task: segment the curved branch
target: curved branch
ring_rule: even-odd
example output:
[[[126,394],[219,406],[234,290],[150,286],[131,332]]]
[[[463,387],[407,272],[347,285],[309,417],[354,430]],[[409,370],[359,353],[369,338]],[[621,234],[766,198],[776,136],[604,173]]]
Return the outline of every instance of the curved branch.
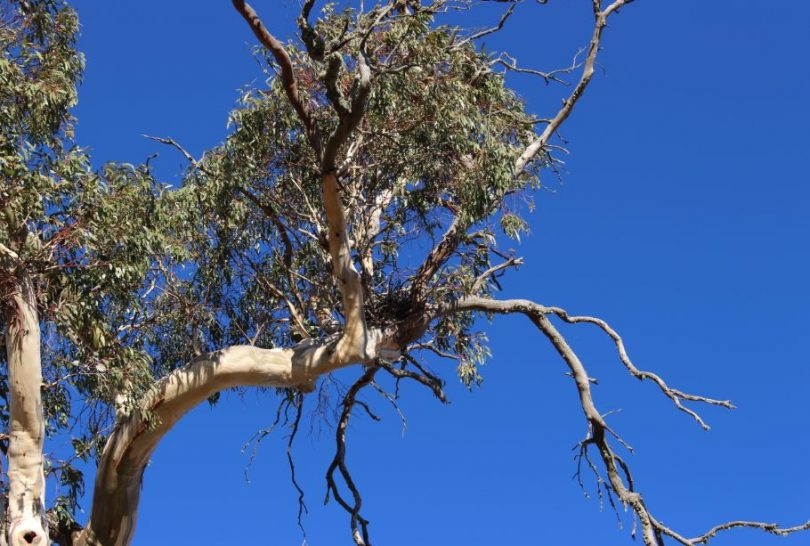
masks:
[[[293,350],[269,350],[246,346],[237,346],[201,357],[182,369],[175,371],[158,383],[154,393],[141,405],[141,409],[119,421],[106,444],[97,473],[90,521],[79,540],[79,546],[125,546],[129,544],[134,533],[143,473],[149,458],[160,440],[180,418],[199,403],[221,390],[240,385],[292,386],[296,380],[293,364]]]
[[[345,440],[345,435],[354,405],[358,403],[357,396],[362,389],[372,383],[373,379],[379,368],[375,366],[366,369],[364,373],[349,389],[343,400],[343,408],[339,422],[336,428],[336,453],[327,471],[326,477],[327,483],[327,496],[324,502],[328,502],[330,492],[340,506],[349,513],[353,540],[357,546],[370,546],[367,526],[369,522],[361,516],[362,498],[357,487],[345,462],[346,445]],[[349,503],[340,493],[334,478],[335,469],[339,471],[346,485],[352,494],[353,504]]]
[[[568,367],[577,387],[581,406],[589,428],[588,436],[580,443],[580,457],[585,457],[591,466],[596,471],[587,455],[589,447],[595,446],[598,451],[607,475],[606,487],[615,494],[624,506],[632,508],[641,525],[641,532],[645,546],[663,546],[663,536],[668,536],[684,546],[693,546],[706,543],[720,531],[742,527],[759,529],[773,534],[784,535],[810,529],[810,522],[790,528],[782,528],[775,524],[747,521],[734,521],[716,526],[701,536],[690,539],[683,536],[662,524],[651,514],[642,497],[635,489],[629,466],[613,450],[608,439],[612,434],[621,444],[621,439],[607,424],[603,415],[596,408],[591,391],[591,381],[584,366],[571,346],[549,320],[548,315],[556,315],[569,322],[593,322],[603,328],[616,342],[623,360],[627,359],[621,340],[609,326],[603,321],[589,317],[571,317],[559,308],[545,307],[529,300],[497,300],[475,297],[469,297],[446,305],[439,310],[439,314],[469,311],[503,314],[519,313],[525,315],[549,340]],[[665,393],[679,393],[668,388],[662,379],[647,372],[640,372],[626,360],[625,365],[639,374],[656,382]],[[701,397],[694,396],[688,399],[729,407],[731,403],[722,403]]]
[[[314,4],[315,0],[305,0],[298,21],[301,39],[305,45],[308,53],[313,60],[322,61],[325,49],[324,39],[320,37],[309,22],[309,17]]]
[[[443,403],[449,403],[444,391],[442,381],[437,377],[427,374],[420,374],[404,368],[397,368],[390,364],[380,360],[380,366],[388,372],[389,374],[398,379],[409,378],[431,389],[434,395]]]
[[[492,312],[536,312],[545,315],[554,315],[569,323],[576,323],[585,322],[597,325],[614,340],[620,359],[632,376],[642,381],[648,379],[654,382],[667,397],[671,399],[678,409],[693,417],[705,431],[710,428],[703,420],[698,413],[682,405],[681,400],[686,400],[720,406],[729,409],[735,409],[734,405],[729,400],[717,400],[699,395],[691,394],[669,387],[661,377],[654,373],[637,369],[627,354],[622,338],[604,320],[593,317],[583,316],[571,316],[564,310],[558,307],[546,307],[527,300],[491,300],[486,298],[470,296],[459,301],[448,307],[456,311],[474,310]],[[503,310],[499,311],[494,310],[493,306]]]
[[[251,346],[235,346],[200,357],[185,367],[175,371],[157,383],[155,388],[140,405],[140,409],[129,415],[121,416],[106,444],[96,478],[90,522],[81,535],[75,546],[127,546],[134,533],[143,474],[149,458],[161,439],[188,411],[215,393],[235,386],[261,386],[292,387],[307,391],[312,390],[315,378],[333,370],[363,361],[361,355],[337,351],[339,341],[334,339],[323,344],[304,342],[290,349],[263,349]],[[371,331],[372,339],[380,341],[380,333]]]
[[[783,536],[801,531],[810,530],[810,521],[804,523],[804,524],[788,528],[780,528],[777,524],[746,521],[733,521],[720,525],[716,526],[700,536],[687,541],[689,545],[705,544],[719,532],[736,528],[752,528],[759,529],[774,535]],[[662,528],[663,534],[669,534],[668,529]]]
[[[463,46],[466,44],[484,37],[493,34],[502,30],[509,17],[512,15],[518,2],[510,2],[508,9],[504,12],[496,26],[488,28],[473,34],[456,43],[453,47],[458,48]]]

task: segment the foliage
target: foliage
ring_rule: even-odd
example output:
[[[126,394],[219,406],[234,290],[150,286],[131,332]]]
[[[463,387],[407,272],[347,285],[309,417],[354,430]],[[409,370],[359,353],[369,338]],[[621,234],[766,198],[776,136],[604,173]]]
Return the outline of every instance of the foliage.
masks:
[[[154,181],[146,166],[108,165],[98,173],[92,171],[87,153],[74,142],[71,108],[77,103],[76,84],[81,75],[84,60],[74,47],[79,26],[75,12],[62,1],[1,2],[0,32],[0,166],[3,182],[0,192],[0,242],[17,257],[0,268],[1,326],[11,317],[6,301],[14,276],[23,273],[34,280],[44,335],[43,374],[45,378],[43,396],[48,435],[66,434],[78,420],[79,436],[73,439],[74,453],[63,461],[53,460],[50,469],[67,493],[57,499],[55,511],[63,521],[74,510],[83,486],[81,473],[71,464],[76,458],[84,459],[100,445],[103,431],[110,424],[110,409],[115,402],[122,407],[132,404],[153,382],[147,337],[141,328],[149,313],[143,298],[147,281],[157,283],[154,267],[159,258],[183,247],[172,245],[162,188]],[[6,400],[5,350],[0,358],[0,395]],[[7,428],[9,415],[0,411],[3,429]],[[89,411],[82,412],[76,401],[86,401]]]
[[[264,49],[255,52],[265,65],[266,88],[245,90],[230,118],[231,134],[188,170],[181,188],[171,191],[155,180],[148,165],[109,164],[94,172],[87,154],[74,140],[72,111],[84,60],[75,47],[78,25],[76,13],[62,0],[3,1],[0,25],[0,167],[4,183],[0,191],[0,240],[19,260],[0,269],[3,306],[14,275],[22,272],[34,279],[45,340],[43,396],[49,436],[72,436],[67,453],[52,458],[48,471],[62,485],[52,516],[68,528],[83,490],[83,478],[75,463],[98,455],[116,412],[128,413],[159,378],[202,352],[241,342],[273,347],[333,335],[341,320],[341,300],[332,277],[320,191],[321,168],[308,132],[288,100],[273,61]],[[289,46],[301,96],[310,109],[318,136],[333,132],[355,84],[354,72],[361,54],[372,68],[374,80],[362,123],[339,152],[341,188],[362,275],[369,326],[383,328],[418,314],[437,302],[491,291],[491,281],[475,282],[489,267],[509,254],[498,245],[497,226],[513,238],[526,228],[519,214],[524,190],[535,188],[541,160],[515,176],[512,165],[534,136],[534,121],[494,67],[494,56],[459,38],[458,29],[437,26],[430,11],[377,24],[379,9],[363,14],[327,7],[309,33],[310,43]],[[459,313],[427,326],[427,344],[410,348],[408,356],[417,366],[420,351],[437,351],[458,361],[458,375],[468,387],[481,382],[478,366],[488,357],[485,335],[476,331],[471,313]],[[447,238],[449,252],[423,280],[424,249]],[[0,397],[6,398],[5,354],[0,359]],[[9,415],[3,409],[0,426],[6,428]],[[416,281],[425,283],[425,291],[415,291]]]

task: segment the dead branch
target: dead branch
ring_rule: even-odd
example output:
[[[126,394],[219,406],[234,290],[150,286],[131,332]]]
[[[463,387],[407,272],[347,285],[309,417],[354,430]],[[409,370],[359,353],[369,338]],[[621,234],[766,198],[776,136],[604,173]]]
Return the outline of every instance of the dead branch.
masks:
[[[296,391],[292,402],[296,409],[296,413],[288,439],[286,452],[290,471],[290,475],[291,481],[298,494],[298,502],[297,523],[302,533],[305,543],[306,541],[306,531],[302,522],[302,516],[309,513],[308,509],[304,501],[304,492],[296,478],[296,469],[292,453],[292,446],[298,432],[303,410],[304,393],[300,391]]]
[[[609,16],[623,6],[632,2],[632,0],[616,0],[605,9],[601,10],[601,0],[594,0],[593,6],[595,23],[591,40],[588,47],[588,52],[584,62],[583,70],[579,81],[569,96],[565,99],[561,108],[546,127],[539,137],[534,140],[524,151],[516,161],[514,168],[514,176],[519,176],[523,171],[528,163],[539,153],[546,148],[549,140],[568,117],[576,104],[590,83],[595,70],[596,59],[601,45],[602,34],[607,24]]]
[[[523,265],[523,261],[522,258],[516,258],[512,257],[500,264],[498,264],[488,269],[480,275],[474,282],[471,289],[471,293],[474,294],[479,290],[490,277],[499,271],[511,267]]]
[[[580,68],[582,64],[578,62],[578,58],[582,51],[581,49],[574,57],[571,65],[565,68],[555,69],[547,72],[534,69],[525,68],[518,66],[516,59],[503,52],[501,56],[493,60],[492,65],[497,64],[502,66],[509,71],[517,73],[534,75],[542,78],[546,84],[553,82],[559,83],[565,85],[570,85],[567,81],[559,77],[559,74],[568,74]]]
[[[200,162],[175,140],[172,138],[152,136],[146,134],[142,134],[143,137],[163,144],[171,146],[178,150],[191,164],[193,168],[198,169],[205,174],[210,175],[212,174],[205,167],[200,164]]]
[[[473,34],[456,43],[453,47],[458,48],[463,46],[466,44],[497,32],[501,30],[511,15],[513,14],[518,2],[511,2],[509,7],[504,13],[496,26],[488,28]]]
[[[395,378],[400,379],[404,378],[411,379],[431,389],[435,396],[442,402],[447,403],[448,401],[443,389],[443,384],[441,380],[434,376],[425,374],[420,374],[407,369],[403,369],[397,368],[386,362],[380,361],[380,366]]]
[[[574,350],[549,319],[549,315],[557,316],[568,322],[589,322],[597,324],[616,341],[622,360],[634,376],[651,379],[672,399],[681,398],[726,407],[732,407],[730,403],[682,393],[669,388],[661,379],[648,372],[640,372],[629,362],[620,337],[603,321],[589,317],[571,317],[559,308],[545,307],[529,300],[498,300],[475,297],[469,297],[446,305],[439,309],[439,315],[456,312],[477,311],[499,314],[523,313],[545,335],[566,364],[577,388],[582,410],[588,424],[588,434],[580,445],[580,457],[584,457],[591,469],[600,474],[589,458],[588,449],[593,446],[598,451],[606,472],[606,481],[597,480],[599,488],[603,482],[607,489],[615,495],[625,508],[631,508],[639,521],[645,546],[662,546],[665,535],[685,546],[693,546],[706,543],[719,532],[740,527],[759,529],[773,534],[784,535],[810,529],[810,522],[793,527],[784,528],[774,524],[740,520],[718,525],[699,537],[689,539],[659,522],[648,509],[641,494],[636,490],[629,467],[624,460],[615,453],[608,439],[612,435],[622,444],[621,438],[607,425],[603,415],[596,408],[591,391],[591,381],[585,368]],[[686,410],[676,401],[679,410]],[[687,411],[693,418],[695,412]]]
[[[717,400],[701,396],[694,395],[675,389],[670,388],[662,378],[655,373],[639,370],[632,362],[627,353],[622,339],[615,330],[610,327],[604,320],[587,316],[569,316],[564,310],[557,307],[551,307],[547,310],[567,322],[573,324],[583,322],[595,324],[614,340],[620,359],[632,376],[642,381],[648,379],[656,383],[664,394],[673,401],[677,408],[693,417],[705,431],[711,429],[696,412],[682,405],[681,400],[700,402],[732,409],[736,407],[728,400]]]
[[[345,440],[346,432],[351,416],[352,409],[356,402],[356,398],[360,390],[372,383],[375,375],[379,369],[378,367],[368,367],[360,378],[350,387],[343,400],[343,407],[336,431],[336,453],[326,473],[327,493],[324,503],[328,502],[330,493],[335,499],[351,516],[350,521],[354,541],[357,546],[370,546],[368,531],[368,521],[361,516],[362,498],[357,487],[345,462],[346,448]],[[351,504],[341,495],[334,478],[334,474],[337,469],[340,473],[346,486],[351,493],[353,500]]]

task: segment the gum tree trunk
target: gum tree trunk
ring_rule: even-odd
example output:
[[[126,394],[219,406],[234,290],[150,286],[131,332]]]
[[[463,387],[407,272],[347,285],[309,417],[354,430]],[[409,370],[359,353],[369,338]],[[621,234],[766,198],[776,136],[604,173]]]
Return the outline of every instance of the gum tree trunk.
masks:
[[[35,292],[31,280],[21,272],[13,294],[9,298],[10,305],[7,316],[6,346],[8,367],[10,404],[10,421],[8,459],[9,492],[7,510],[7,541],[9,546],[24,546],[32,544],[46,546],[49,542],[44,506],[45,484],[43,469],[43,451],[44,423],[41,393],[42,377],[40,347],[40,333]]]

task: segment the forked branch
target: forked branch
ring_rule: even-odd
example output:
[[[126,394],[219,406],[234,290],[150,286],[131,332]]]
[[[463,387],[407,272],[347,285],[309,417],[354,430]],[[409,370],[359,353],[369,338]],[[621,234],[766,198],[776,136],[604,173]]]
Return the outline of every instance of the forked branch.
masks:
[[[704,430],[711,429],[696,412],[682,405],[681,400],[686,400],[720,406],[729,409],[736,409],[730,400],[717,400],[706,397],[691,394],[669,387],[659,375],[651,372],[639,370],[629,358],[622,339],[617,332],[602,319],[586,316],[571,316],[563,309],[556,307],[549,307],[548,312],[552,313],[568,323],[590,323],[596,325],[612,338],[616,346],[620,359],[632,376],[642,381],[648,379],[657,384],[662,392],[673,401],[677,408],[693,417]]]
[[[343,110],[338,109],[339,124],[330,135],[323,150],[312,117],[300,95],[291,59],[281,42],[268,31],[250,5],[242,0],[232,0],[235,8],[248,23],[258,39],[272,54],[281,68],[280,78],[288,99],[306,128],[310,143],[317,154],[321,156],[322,196],[328,227],[328,243],[332,266],[332,274],[340,292],[344,309],[345,325],[341,338],[332,349],[338,361],[370,360],[372,351],[370,346],[373,342],[365,320],[362,281],[353,261],[351,244],[348,234],[348,225],[337,176],[337,156],[341,148],[362,119],[370,90],[371,72],[361,52],[357,60],[357,75],[355,89],[350,108]],[[307,18],[313,3],[307,2],[304,7],[302,23],[308,28]]]
[[[587,54],[583,64],[583,69],[579,80],[569,96],[565,100],[557,113],[546,126],[540,136],[530,143],[516,161],[514,167],[514,176],[520,175],[531,160],[539,153],[546,149],[551,138],[571,113],[574,107],[589,85],[595,71],[596,61],[601,45],[602,35],[610,16],[624,6],[632,2],[634,0],[616,0],[606,8],[602,9],[600,0],[593,0],[594,21],[594,27]]]
[[[359,491],[345,462],[346,448],[346,432],[354,405],[358,403],[357,396],[362,389],[371,384],[379,368],[375,366],[367,368],[361,377],[350,387],[343,400],[343,407],[336,431],[336,453],[327,471],[326,477],[327,483],[327,495],[325,499],[325,504],[329,499],[329,494],[333,496],[340,506],[350,514],[350,522],[353,540],[357,546],[370,546],[368,530],[368,521],[361,516],[362,498]],[[342,496],[335,480],[335,470],[339,472],[352,497],[351,503]]]
[[[449,304],[440,309],[439,314],[474,311],[498,314],[518,313],[527,316],[552,344],[567,366],[577,388],[582,410],[588,424],[588,434],[580,445],[580,457],[585,458],[593,471],[598,472],[588,455],[589,448],[593,446],[599,453],[606,475],[606,480],[599,480],[608,490],[609,500],[611,491],[625,507],[631,508],[640,523],[642,536],[646,546],[662,546],[665,535],[685,546],[705,544],[719,532],[742,527],[759,529],[779,536],[810,529],[810,522],[793,527],[784,528],[775,524],[752,521],[734,521],[722,524],[695,538],[687,538],[659,522],[648,509],[640,493],[636,491],[629,466],[614,451],[609,441],[610,435],[623,444],[620,437],[607,425],[604,415],[597,410],[591,391],[591,381],[585,368],[574,350],[560,332],[549,320],[549,316],[556,316],[569,323],[586,322],[596,324],[606,332],[616,343],[621,359],[632,375],[641,379],[649,379],[655,382],[664,393],[673,400],[678,408],[693,416],[702,426],[707,427],[696,413],[680,405],[680,399],[701,402],[730,408],[734,407],[727,401],[719,401],[695,395],[691,395],[669,388],[660,377],[652,373],[639,371],[628,358],[622,341],[618,334],[603,321],[592,317],[571,317],[562,309],[543,306],[528,300],[498,300],[475,297],[470,297]]]

